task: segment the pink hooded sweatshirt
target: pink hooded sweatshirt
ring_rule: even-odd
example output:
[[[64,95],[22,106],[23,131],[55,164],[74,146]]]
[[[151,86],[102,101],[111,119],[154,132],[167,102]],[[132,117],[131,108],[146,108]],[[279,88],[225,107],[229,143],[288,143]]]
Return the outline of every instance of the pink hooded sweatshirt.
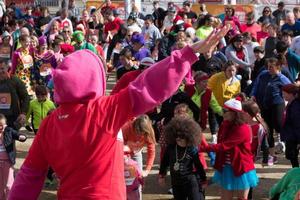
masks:
[[[41,191],[49,165],[53,168],[60,180],[60,186],[57,195],[58,199],[79,200],[126,200],[126,189],[124,177],[124,166],[122,136],[119,131],[124,123],[133,117],[144,113],[162,102],[174,93],[194,62],[198,59],[191,48],[187,46],[181,50],[175,51],[168,57],[146,70],[126,88],[114,95],[104,96],[106,87],[104,69],[100,59],[93,53],[88,50],[81,50],[67,56],[59,66],[53,70],[53,77],[55,88],[55,101],[61,105],[43,121],[26,158],[17,176],[9,196],[9,200],[33,200],[37,199]]]

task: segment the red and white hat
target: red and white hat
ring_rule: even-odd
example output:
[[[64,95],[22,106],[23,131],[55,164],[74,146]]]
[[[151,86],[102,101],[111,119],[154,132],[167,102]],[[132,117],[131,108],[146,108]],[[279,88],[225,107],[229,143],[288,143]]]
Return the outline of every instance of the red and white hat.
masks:
[[[140,65],[142,65],[148,67],[156,63],[155,62],[151,57],[146,57],[142,59],[140,63]]]
[[[231,99],[225,102],[224,104],[224,108],[238,112],[243,112],[242,108],[242,104],[240,99],[236,98],[238,99]]]

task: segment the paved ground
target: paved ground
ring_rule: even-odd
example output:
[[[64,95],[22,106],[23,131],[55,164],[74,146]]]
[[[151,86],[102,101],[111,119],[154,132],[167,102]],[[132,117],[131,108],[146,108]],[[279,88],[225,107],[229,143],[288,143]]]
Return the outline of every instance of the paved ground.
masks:
[[[256,166],[258,174],[260,178],[260,182],[259,186],[255,189],[254,194],[254,199],[259,200],[268,199],[268,192],[271,186],[278,181],[290,167],[289,163],[283,158],[283,155],[279,155],[279,164],[272,167],[264,168],[263,169],[259,163]],[[145,182],[145,186],[143,192],[143,199],[148,200],[172,199],[172,196],[167,194],[168,187],[163,188],[159,187],[157,182],[158,164],[158,155],[153,169],[150,175],[146,178]],[[34,137],[34,135],[28,132],[29,138],[25,143],[17,143],[17,149],[18,151],[17,156],[17,160],[16,169],[19,169],[21,164],[22,164]],[[48,188],[44,188],[40,196],[39,200],[52,200],[56,199],[56,187],[55,185]],[[206,199],[219,199],[220,195],[221,195],[217,186],[211,184],[206,191]],[[108,81],[107,88],[111,89],[114,84],[114,77],[110,77]],[[213,172],[210,168],[207,173],[210,178]],[[206,135],[209,142],[209,134]]]

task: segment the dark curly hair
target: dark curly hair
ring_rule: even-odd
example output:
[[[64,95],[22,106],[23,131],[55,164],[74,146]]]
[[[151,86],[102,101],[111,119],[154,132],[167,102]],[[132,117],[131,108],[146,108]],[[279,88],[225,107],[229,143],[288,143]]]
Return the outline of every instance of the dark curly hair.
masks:
[[[168,144],[176,144],[176,139],[179,135],[181,137],[179,138],[183,138],[186,140],[187,146],[195,146],[201,143],[201,129],[199,125],[190,117],[186,117],[180,116],[179,117],[175,117],[169,122],[165,128],[166,140]]]

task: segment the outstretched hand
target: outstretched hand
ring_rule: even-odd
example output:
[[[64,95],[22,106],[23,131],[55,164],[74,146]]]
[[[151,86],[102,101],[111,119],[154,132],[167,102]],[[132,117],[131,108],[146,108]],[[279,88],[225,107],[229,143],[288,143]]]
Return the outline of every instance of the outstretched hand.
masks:
[[[216,47],[220,40],[220,39],[224,37],[230,29],[232,27],[228,24],[219,30],[215,31],[214,31],[204,40],[194,43],[191,47],[195,53],[205,53],[211,51]]]

